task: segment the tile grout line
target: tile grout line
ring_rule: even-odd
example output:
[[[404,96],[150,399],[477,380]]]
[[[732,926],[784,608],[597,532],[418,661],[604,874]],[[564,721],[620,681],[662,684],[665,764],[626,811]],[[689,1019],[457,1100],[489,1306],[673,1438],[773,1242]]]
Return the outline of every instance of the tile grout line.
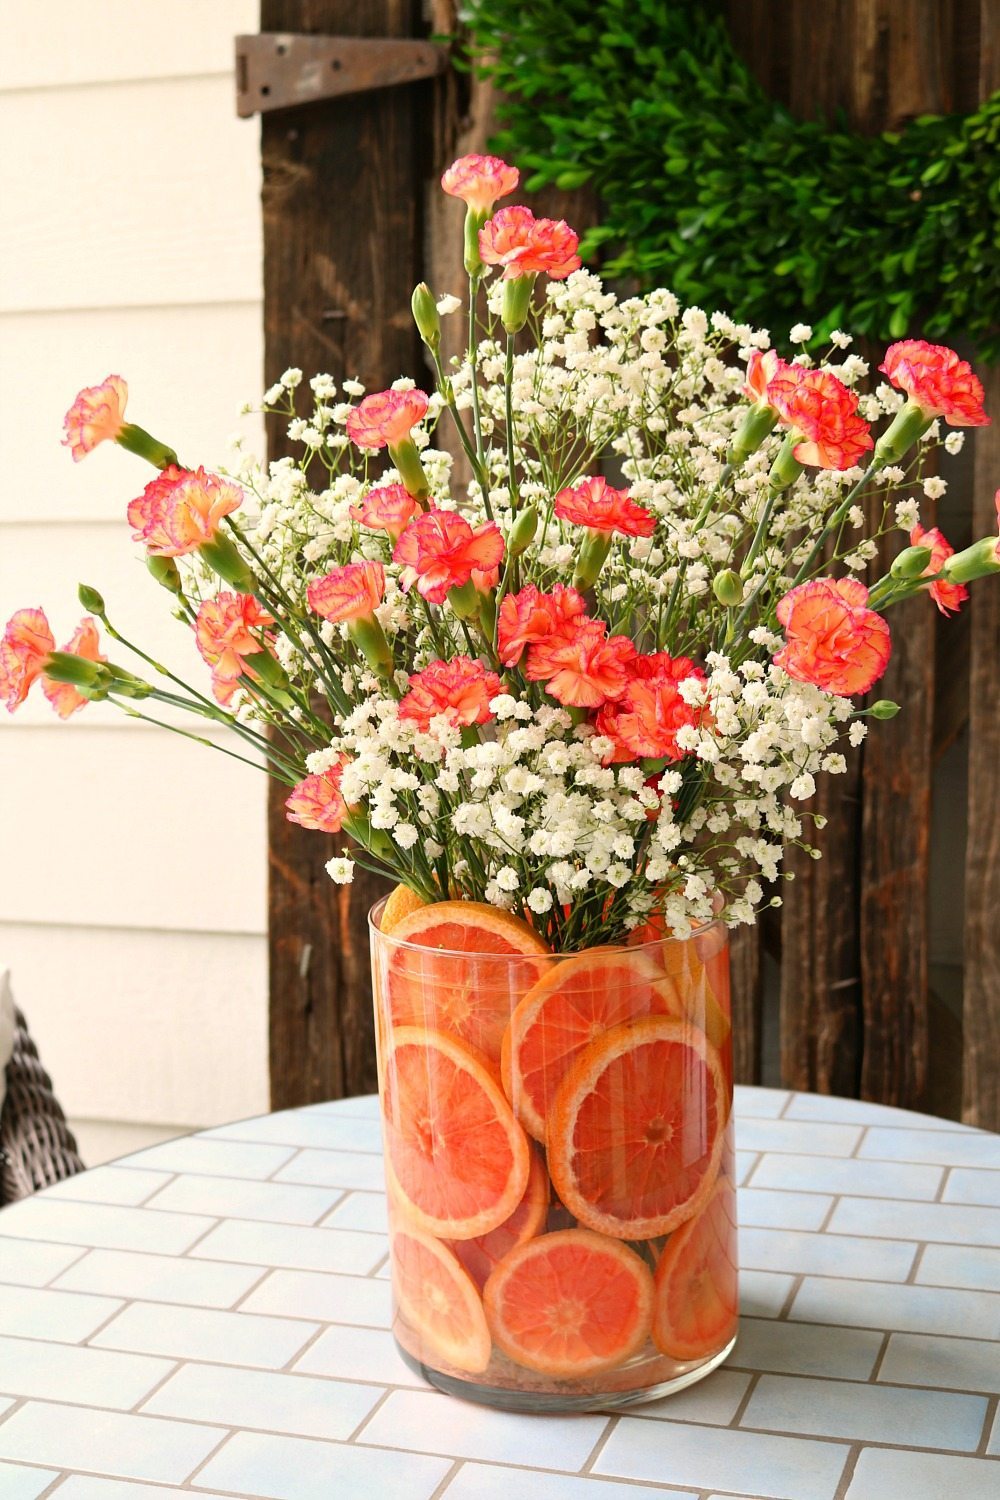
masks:
[[[808,1273],[791,1273],[793,1277],[793,1283],[788,1292],[774,1321],[781,1322],[798,1321],[790,1319],[791,1310],[794,1303]]]
[[[854,1148],[846,1159],[851,1160],[864,1160],[868,1158],[861,1158],[859,1154],[867,1138],[869,1126],[863,1126],[860,1133],[859,1138]]]
[[[445,1495],[453,1480],[457,1477],[464,1465],[465,1461],[456,1459],[427,1500],[438,1500]]]
[[[38,1289],[47,1290],[64,1290],[53,1285],[72,1269],[77,1266],[92,1253],[90,1248],[82,1247],[78,1255],[73,1258],[67,1265],[53,1275]],[[2,1283],[9,1285],[20,1285],[16,1283]],[[41,1241],[36,1243],[45,1244],[52,1243]]]
[[[739,1429],[743,1417],[763,1372],[752,1372],[745,1390],[729,1422],[725,1425],[730,1429]]]
[[[314,1332],[307,1337],[302,1344],[275,1373],[307,1373],[294,1370],[295,1366],[324,1335],[332,1325],[319,1320],[309,1320],[317,1323]]]
[[[888,1329],[884,1334],[883,1340],[875,1359],[870,1373],[866,1382],[873,1385],[888,1386],[891,1382],[880,1382],[879,1377],[889,1346],[892,1334]]]
[[[832,1196],[832,1200],[830,1206],[816,1232],[822,1234],[827,1233],[833,1217],[842,1200],[842,1194],[838,1193]]]
[[[580,1476],[592,1474],[594,1465],[597,1461],[617,1427],[620,1419],[619,1414],[604,1413],[607,1419],[604,1428],[592,1447],[583,1464],[576,1472]],[[600,1412],[593,1415],[602,1415]]]
[[[849,1450],[841,1477],[834,1495],[833,1500],[846,1500],[854,1475],[855,1470],[865,1446],[863,1443],[854,1443]]]
[[[175,1375],[191,1361],[185,1359],[175,1358],[171,1363],[171,1368],[148,1390],[137,1400],[129,1410],[129,1414],[134,1415],[143,1414],[141,1409],[148,1401],[152,1400]]]
[[[923,1259],[928,1248],[928,1242],[918,1242],[913,1261],[906,1279],[903,1285],[922,1285],[917,1278]],[[985,1288],[981,1290],[989,1290]]]
[[[987,1398],[987,1404],[980,1441],[975,1451],[976,1456],[985,1457],[992,1457],[988,1447],[994,1426],[1000,1419],[1000,1396],[995,1394]],[[997,1427],[998,1433],[1000,1433],[1000,1426]]]
[[[234,1312],[245,1311],[245,1302],[273,1276],[275,1268],[271,1267],[261,1268],[261,1273],[225,1310]],[[254,1316],[289,1316],[286,1314],[260,1313],[255,1311]],[[304,1319],[302,1321],[315,1321],[315,1319]]]
[[[219,1441],[180,1483],[187,1489],[192,1485],[197,1477],[231,1440],[240,1430],[230,1427],[222,1433],[222,1436]]]
[[[350,1445],[356,1444],[365,1429],[376,1415],[386,1404],[390,1397],[402,1388],[394,1386],[388,1386],[383,1389],[382,1394],[372,1407],[343,1441]]]

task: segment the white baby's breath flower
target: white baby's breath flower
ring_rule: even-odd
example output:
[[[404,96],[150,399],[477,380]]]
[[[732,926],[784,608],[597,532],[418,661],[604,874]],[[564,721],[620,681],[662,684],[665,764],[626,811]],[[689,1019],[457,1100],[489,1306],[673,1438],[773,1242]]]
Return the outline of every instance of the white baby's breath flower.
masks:
[[[789,332],[789,338],[792,343],[806,343],[812,338],[813,330],[811,325],[803,323],[796,323],[791,328]]]
[[[540,915],[545,913],[552,909],[553,899],[551,891],[544,887],[535,887],[530,891],[526,903],[530,910]]]
[[[339,884],[349,884],[353,882],[355,863],[351,859],[341,856],[335,856],[327,862],[325,868],[332,881]]]
[[[447,316],[459,310],[462,305],[461,299],[451,294],[445,294],[436,301],[436,309],[441,316]]]
[[[941,498],[945,493],[947,489],[947,483],[944,479],[937,476],[930,476],[923,481],[922,487],[924,495],[931,500],[936,500]]]

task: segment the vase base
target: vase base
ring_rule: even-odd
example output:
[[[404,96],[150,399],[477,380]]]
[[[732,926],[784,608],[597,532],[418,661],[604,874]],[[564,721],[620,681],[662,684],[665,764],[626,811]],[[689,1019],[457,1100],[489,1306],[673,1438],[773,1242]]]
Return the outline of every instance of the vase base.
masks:
[[[573,1413],[615,1411],[653,1401],[678,1392],[700,1381],[721,1365],[733,1351],[737,1340],[735,1335],[723,1349],[698,1365],[668,1380],[651,1385],[624,1390],[575,1394],[568,1392],[543,1392],[479,1384],[474,1379],[452,1377],[422,1363],[396,1341],[398,1352],[407,1366],[435,1388],[447,1394],[494,1409],[535,1414]]]

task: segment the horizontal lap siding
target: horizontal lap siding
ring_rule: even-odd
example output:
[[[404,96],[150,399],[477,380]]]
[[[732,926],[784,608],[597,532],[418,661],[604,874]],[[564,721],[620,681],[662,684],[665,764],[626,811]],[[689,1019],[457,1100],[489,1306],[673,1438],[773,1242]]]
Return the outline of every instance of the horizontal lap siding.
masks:
[[[115,370],[129,379],[131,416],[175,445],[186,463],[222,462],[228,436],[241,428],[259,448],[260,424],[239,419],[240,404],[260,393],[262,369],[259,136],[254,124],[236,121],[231,71],[234,34],[257,29],[256,1],[104,0],[98,10],[51,0],[42,29],[27,10],[4,6],[5,45],[0,60],[0,130],[9,147],[0,157],[0,443],[6,474],[0,497],[0,617],[23,605],[44,604],[62,641],[80,618],[74,592],[80,580],[101,588],[117,626],[204,688],[206,671],[129,539],[124,509],[150,473],[131,456],[104,448],[77,468],[59,444],[63,414],[76,389]],[[265,784],[261,773],[97,706],[62,726],[36,693],[15,719],[0,722],[0,966],[12,966],[16,989],[67,1110],[78,1117],[191,1126],[245,1116],[267,1107],[266,878]]]

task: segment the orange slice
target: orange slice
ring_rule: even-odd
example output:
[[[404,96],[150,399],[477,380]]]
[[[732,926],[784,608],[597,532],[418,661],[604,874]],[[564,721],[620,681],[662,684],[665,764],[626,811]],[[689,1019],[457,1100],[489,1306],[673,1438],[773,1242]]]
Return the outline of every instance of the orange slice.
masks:
[[[727,1115],[727,1091],[718,1054],[698,1027],[670,1018],[650,1017],[616,1029],[597,1039],[579,1055],[556,1092],[549,1115],[548,1164],[553,1186],[564,1205],[586,1226],[621,1239],[639,1240],[663,1236],[696,1214],[707,1200],[719,1170]]]
[[[486,1060],[446,1035],[408,1026],[393,1032],[385,1059],[382,1087],[386,1172],[390,1190],[419,1229],[446,1239],[470,1239],[488,1233],[510,1218],[526,1192],[531,1148]]]
[[[384,934],[392,933],[401,920],[414,912],[423,908],[426,904],[422,898],[405,885],[397,884],[385,902],[379,921],[379,930]]]
[[[736,1240],[735,1191],[727,1178],[720,1178],[704,1209],[672,1234],[659,1260],[655,1275],[656,1296],[652,1330],[653,1342],[662,1353],[680,1361],[702,1360],[723,1349],[736,1332],[738,1313],[738,1285]]]
[[[547,1220],[549,1204],[549,1181],[537,1151],[532,1150],[528,1184],[521,1202],[506,1221],[488,1234],[471,1239],[452,1241],[451,1248],[480,1290],[497,1264],[516,1246],[526,1242],[541,1232]]]
[[[475,902],[451,901],[426,905],[399,919],[392,932],[393,945],[388,964],[388,1019],[390,1027],[421,1026],[454,1035],[494,1062],[499,1061],[502,1038],[512,1011],[527,989],[539,979],[547,966],[548,948],[526,923],[504,910]]]
[[[502,1043],[501,1068],[504,1087],[524,1128],[540,1142],[546,1139],[546,1121],[555,1091],[577,1055],[600,1035],[619,1025],[654,1013],[684,1015],[680,1001],[661,970],[648,958],[619,947],[585,952],[552,965],[517,1005]]]
[[[653,1303],[653,1278],[646,1264],[632,1249],[587,1230],[573,1229],[537,1237],[512,1250],[491,1274],[484,1291],[486,1318],[495,1342],[513,1361],[531,1370],[558,1377],[578,1377],[616,1367],[634,1355],[646,1341],[650,1328]]]
[[[479,1292],[472,1279],[449,1248],[405,1223],[392,1234],[391,1261],[393,1286],[400,1313],[431,1355],[469,1373],[481,1373],[488,1365],[492,1350],[491,1340]]]

